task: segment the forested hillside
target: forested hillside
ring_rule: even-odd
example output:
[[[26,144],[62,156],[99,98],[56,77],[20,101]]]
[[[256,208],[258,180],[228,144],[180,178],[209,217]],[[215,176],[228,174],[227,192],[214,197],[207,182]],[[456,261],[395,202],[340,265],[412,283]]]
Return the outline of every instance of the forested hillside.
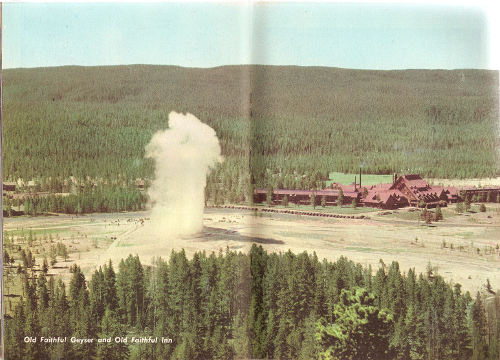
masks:
[[[53,277],[46,278],[42,273],[36,276],[27,264],[18,272],[24,283],[23,288],[24,296],[6,320],[6,354],[8,359],[45,359],[50,358],[97,359],[221,359],[238,358],[311,359],[329,355],[336,359],[498,359],[499,347],[500,316],[498,309],[499,298],[477,294],[473,300],[468,293],[462,293],[459,285],[452,286],[430,270],[424,275],[417,275],[412,269],[406,274],[400,272],[398,263],[382,266],[372,275],[371,270],[341,257],[337,262],[319,261],[315,255],[284,253],[271,255],[255,244],[248,255],[229,251],[220,255],[198,253],[189,261],[183,252],[172,253],[168,262],[158,259],[153,267],[143,267],[138,257],[131,256],[120,262],[117,274],[110,265],[96,270],[89,283],[76,265],[72,267],[72,278],[67,289],[61,279],[56,283]],[[61,343],[24,343],[24,336],[67,337],[68,341]],[[133,343],[131,336],[173,339],[171,343]],[[71,343],[70,338],[112,338],[111,343]],[[116,343],[115,337],[128,337],[128,343]]]
[[[499,176],[498,91],[498,72],[478,70],[436,70],[370,71],[315,67],[271,66],[229,66],[206,69],[137,65],[109,67],[70,67],[3,70],[3,143],[4,177],[8,179],[37,179],[44,188],[49,180],[62,183],[69,177],[101,179],[117,183],[138,178],[152,178],[153,164],[144,158],[144,148],[155,131],[166,128],[168,113],[173,110],[192,113],[215,129],[219,137],[226,160],[209,179],[208,194],[215,201],[243,200],[251,182],[258,186],[309,187],[332,171],[356,172],[361,163],[366,173],[416,172],[426,176],[453,177],[474,177]]]

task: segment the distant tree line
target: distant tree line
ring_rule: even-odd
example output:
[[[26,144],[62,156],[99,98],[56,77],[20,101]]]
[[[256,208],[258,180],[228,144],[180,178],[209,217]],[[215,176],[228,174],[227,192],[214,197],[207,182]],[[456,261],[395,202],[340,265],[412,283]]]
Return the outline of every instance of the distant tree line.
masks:
[[[342,257],[336,262],[320,261],[315,254],[268,253],[259,246],[253,245],[248,255],[231,251],[215,254],[196,253],[189,261],[183,251],[172,252],[169,261],[157,259],[152,266],[143,266],[137,256],[121,260],[116,274],[111,263],[97,269],[88,283],[79,266],[72,266],[69,286],[43,274],[29,276],[27,271],[21,274],[24,294],[12,313],[6,316],[5,350],[8,359],[221,359],[244,358],[295,359],[486,359],[497,360],[499,355],[500,297],[489,288],[486,294],[477,294],[474,299],[457,284],[451,285],[429,268],[426,274],[417,275],[413,269],[403,274],[396,261],[387,267],[384,263],[373,275],[371,267],[365,268]],[[114,337],[146,336],[172,338],[172,343],[139,344],[115,342]],[[69,338],[65,343],[24,342],[24,336],[60,336]],[[80,338],[113,338],[111,343],[76,344],[69,341],[72,336]]]
[[[142,210],[147,202],[147,196],[137,188],[131,186],[127,187],[109,186],[97,186],[94,188],[89,188],[83,191],[79,191],[75,194],[51,194],[42,196],[32,195],[25,196],[24,199],[4,199],[5,216],[11,216],[14,211],[21,211],[21,204],[23,213],[34,216],[49,212],[57,213],[78,214],[84,214],[98,212],[109,212],[132,211]]]

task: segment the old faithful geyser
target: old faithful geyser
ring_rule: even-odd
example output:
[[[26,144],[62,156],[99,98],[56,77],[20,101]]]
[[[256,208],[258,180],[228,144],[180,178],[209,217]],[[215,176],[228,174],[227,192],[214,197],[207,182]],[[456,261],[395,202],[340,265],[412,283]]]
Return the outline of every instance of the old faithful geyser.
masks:
[[[218,163],[222,161],[220,145],[215,131],[191,114],[184,114],[173,112],[169,113],[169,128],[155,133],[146,148],[146,156],[155,160],[155,178],[150,187],[148,193],[152,204],[151,223],[157,232],[166,235],[188,235],[201,231],[203,226],[204,192],[208,171]]]

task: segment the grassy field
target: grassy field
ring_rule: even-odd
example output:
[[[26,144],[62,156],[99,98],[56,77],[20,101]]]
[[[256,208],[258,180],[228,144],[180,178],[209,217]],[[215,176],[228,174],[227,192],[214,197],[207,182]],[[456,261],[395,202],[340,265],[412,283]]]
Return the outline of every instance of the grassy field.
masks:
[[[354,181],[355,176],[358,184],[359,182],[359,173],[351,173],[329,172],[329,178],[330,180],[326,182],[327,186],[334,182],[347,185],[348,184],[352,184]],[[382,183],[392,183],[393,180],[391,175],[362,174],[362,185],[374,185]]]

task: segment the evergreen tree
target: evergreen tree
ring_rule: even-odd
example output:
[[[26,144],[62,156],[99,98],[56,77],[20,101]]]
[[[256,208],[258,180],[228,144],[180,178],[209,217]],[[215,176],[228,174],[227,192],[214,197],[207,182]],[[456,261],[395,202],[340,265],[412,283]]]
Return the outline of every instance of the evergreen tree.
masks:
[[[25,327],[26,322],[25,305],[23,299],[16,305],[13,318],[11,319],[6,318],[5,323],[5,328],[6,332],[5,339],[5,354],[8,359],[21,360],[26,359],[26,344],[23,338],[26,336]]]
[[[305,320],[304,325],[304,331],[302,343],[300,351],[297,358],[301,360],[317,359],[319,355],[320,349],[319,345],[315,338],[316,324],[318,321],[317,315],[312,314]]]
[[[341,187],[338,191],[338,195],[337,204],[340,208],[342,205],[344,200],[344,196],[342,188]]]
[[[72,277],[70,282],[69,301],[70,308],[71,310],[69,315],[71,327],[73,330],[73,335],[78,338],[92,338],[96,336],[97,330],[96,323],[93,322],[92,315],[89,310],[90,308],[89,293],[86,284],[85,278],[81,270],[77,265],[73,265],[70,270],[72,273]],[[96,343],[82,344],[75,343],[73,346],[75,359],[88,359],[95,355]]]
[[[45,256],[43,259],[42,270],[42,272],[46,275],[48,272],[48,264],[47,259]]]
[[[480,293],[478,291],[475,301],[472,306],[470,316],[470,323],[472,338],[472,360],[487,359],[488,357],[488,347],[486,341],[486,335],[487,331],[486,324],[486,316],[483,304]]]
[[[427,207],[424,207],[421,213],[421,219],[424,221],[426,221],[428,217],[428,211]]]
[[[322,349],[319,358],[328,359],[394,359],[394,353],[389,346],[389,337],[394,325],[392,317],[387,310],[379,309],[375,304],[374,297],[361,287],[352,291],[342,290],[340,302],[335,305],[335,322],[331,324],[318,323],[316,336]]]
[[[342,257],[337,262],[319,261],[316,254],[268,253],[260,246],[253,245],[248,255],[227,250],[207,257],[204,253],[196,253],[190,261],[183,252],[172,252],[169,262],[155,258],[151,266],[143,267],[136,255],[121,261],[116,276],[110,262],[94,272],[88,287],[80,267],[72,265],[68,298],[63,281],[50,277],[48,283],[43,273],[33,277],[22,273],[23,297],[6,320],[5,349],[9,359],[79,359],[106,358],[114,352],[129,357],[127,345],[114,342],[114,337],[129,334],[158,337],[179,333],[172,344],[135,344],[130,347],[132,359],[207,358],[287,358],[390,359],[396,356],[400,359],[494,359],[497,355],[495,322],[498,317],[492,307],[486,308],[480,294],[474,303],[468,293],[462,295],[458,284],[452,288],[429,266],[428,274],[417,277],[413,268],[406,275],[400,271],[398,263],[394,262],[388,267],[383,262],[374,277],[371,270]],[[112,337],[111,342],[97,345],[65,343],[44,344],[24,343],[24,337],[35,331],[41,336],[77,337],[82,338]],[[360,285],[373,290],[372,295]]]
[[[401,359],[422,360],[427,358],[425,342],[424,340],[426,336],[423,318],[417,311],[416,307],[413,305],[409,305],[404,322],[404,333],[402,353],[400,355]]]
[[[459,284],[456,284],[454,288],[455,304],[453,324],[454,327],[453,332],[453,341],[455,350],[456,358],[461,360],[470,358],[472,354],[472,347],[470,333],[467,324],[467,313],[468,301],[461,293],[461,288]]]
[[[240,313],[235,316],[235,319],[232,326],[233,330],[234,344],[234,354],[236,358],[246,359],[250,357],[251,350],[247,319],[247,318]]]
[[[89,286],[89,302],[90,310],[92,321],[96,324],[100,324],[102,318],[106,307],[105,297],[106,295],[104,287],[104,275],[101,267],[92,274],[92,277]]]
[[[288,197],[289,196],[285,195],[282,200],[282,204],[284,207],[288,207],[289,199],[288,201]]]
[[[442,211],[439,205],[438,205],[435,210],[434,219],[436,221],[442,220],[443,218]]]
[[[273,191],[273,190],[272,186],[268,186],[267,191],[266,199],[266,203],[268,206],[272,205]]]
[[[471,207],[471,200],[469,195],[467,193],[465,197],[464,206],[466,211],[469,211]]]
[[[45,312],[49,305],[49,292],[47,286],[47,282],[45,276],[42,274],[40,274],[37,281],[37,296],[38,302],[37,300],[38,310],[41,315]]]
[[[59,279],[55,289],[53,302],[51,300],[50,311],[53,317],[53,334],[57,334],[62,337],[68,337],[72,335],[72,329],[70,319],[70,306],[66,294],[65,286],[61,279]],[[56,344],[52,352],[52,356],[57,359],[72,358],[74,357],[73,349],[70,342]]]
[[[310,196],[310,201],[311,207],[312,205],[315,210],[316,204],[316,197],[314,193],[313,192]]]
[[[108,307],[105,312],[100,325],[101,330],[99,334],[99,338],[108,339],[109,342],[100,343],[97,349],[97,355],[99,359],[114,360],[118,360],[127,359],[129,355],[129,350],[127,345],[122,342],[115,342],[115,337],[122,337],[126,336],[126,332],[122,325],[117,321],[111,310]]]
[[[116,286],[116,277],[111,260],[109,260],[109,263],[104,265],[103,271],[104,275],[104,284],[105,306],[108,307],[113,312],[118,306],[118,302]]]
[[[252,353],[254,357],[265,357],[265,343],[264,339],[265,335],[265,321],[266,315],[264,307],[264,293],[263,282],[266,270],[266,262],[267,258],[263,249],[262,246],[257,246],[253,244],[250,250],[250,260],[251,280],[250,293],[251,295],[249,317],[249,330],[251,342]]]

